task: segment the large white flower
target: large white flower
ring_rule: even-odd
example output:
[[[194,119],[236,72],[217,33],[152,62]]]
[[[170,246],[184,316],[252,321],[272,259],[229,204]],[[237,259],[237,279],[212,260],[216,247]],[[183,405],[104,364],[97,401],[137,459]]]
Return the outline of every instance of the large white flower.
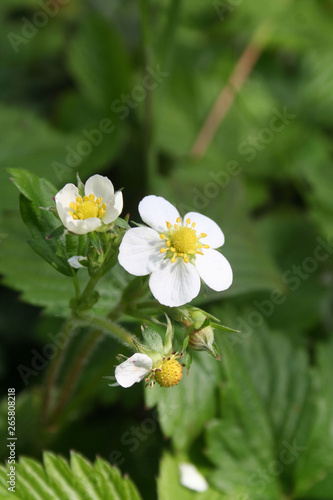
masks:
[[[172,307],[183,305],[189,302],[199,294],[201,282],[200,278],[211,288],[216,291],[221,291],[230,287],[233,277],[231,266],[225,257],[215,249],[223,245],[224,241],[224,236],[218,225],[209,218],[198,213],[190,212],[182,219],[175,207],[163,198],[152,195],[144,198],[139,205],[139,212],[143,221],[151,227],[134,228],[127,231],[120,246],[119,263],[130,273],[137,276],[151,274],[149,284],[152,294],[162,304]]]
[[[55,196],[56,207],[60,218],[64,226],[70,231],[76,234],[85,234],[96,230],[103,224],[109,224],[115,220],[121,213],[123,206],[123,199],[122,194],[119,190],[115,194],[113,184],[107,177],[99,175],[94,175],[87,180],[85,184],[83,198],[79,194],[78,187],[70,183],[65,185]]]
[[[140,382],[146,375],[150,373],[153,365],[152,359],[148,356],[144,354],[140,353],[136,353],[122,363],[117,366],[115,370],[115,377],[119,385],[125,388],[131,387],[135,383]]]

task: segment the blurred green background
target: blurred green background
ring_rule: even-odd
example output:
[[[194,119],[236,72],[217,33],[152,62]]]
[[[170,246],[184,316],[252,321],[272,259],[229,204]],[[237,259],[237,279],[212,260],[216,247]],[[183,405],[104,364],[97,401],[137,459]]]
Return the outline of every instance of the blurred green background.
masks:
[[[157,475],[160,500],[202,498],[178,486],[175,465],[179,453],[186,453],[192,462],[204,468],[218,500],[333,499],[333,339],[333,178],[332,159],[333,105],[332,25],[333,5],[332,0],[228,1],[171,0],[145,1],[69,0],[65,1],[1,0],[0,119],[0,222],[1,324],[0,368],[2,395],[0,429],[2,444],[7,436],[7,387],[17,388],[17,453],[39,458],[45,448],[67,457],[72,448],[93,460],[97,454],[116,464],[135,481],[144,499],[155,499]],[[205,291],[194,301],[242,333],[232,337],[217,332],[216,339],[222,354],[221,364],[201,352],[181,386],[164,392],[157,388],[145,395],[141,384],[127,390],[109,387],[103,376],[112,375],[119,347],[107,337],[92,348],[82,376],[52,428],[41,428],[42,385],[49,359],[44,347],[52,342],[68,312],[68,302],[73,292],[71,280],[59,274],[36,255],[25,242],[29,235],[20,218],[17,191],[8,178],[7,167],[24,168],[52,181],[59,189],[79,172],[83,181],[95,172],[109,176],[116,188],[124,187],[124,213],[139,221],[136,204],[147,194],[163,195],[183,212],[199,211],[219,222],[227,239],[222,251],[234,269],[234,285],[222,294]],[[100,315],[116,304],[129,276],[119,268],[101,285]],[[77,352],[88,347],[89,331],[73,338],[60,370],[59,388],[75,362]],[[222,90],[232,96],[229,110],[224,99],[215,113],[217,128],[211,139],[204,128],[202,146],[194,146]],[[282,450],[296,442],[302,449],[288,464],[281,459]],[[229,79],[237,66],[242,86],[234,95]],[[8,451],[2,445],[0,458],[5,459]],[[137,332],[139,324],[125,325]],[[157,401],[160,424],[153,406]]]

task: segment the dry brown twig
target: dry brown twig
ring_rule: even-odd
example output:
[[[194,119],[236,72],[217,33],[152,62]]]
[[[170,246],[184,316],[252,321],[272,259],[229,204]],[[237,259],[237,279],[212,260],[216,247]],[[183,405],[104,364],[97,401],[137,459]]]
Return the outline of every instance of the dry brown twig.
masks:
[[[241,55],[229,79],[226,84],[222,89],[198,135],[190,152],[190,156],[197,159],[202,158],[205,154],[215,135],[219,127],[232,105],[236,96],[240,91],[247,80],[260,56],[270,33],[272,28],[271,22],[268,19],[261,24],[250,42]]]

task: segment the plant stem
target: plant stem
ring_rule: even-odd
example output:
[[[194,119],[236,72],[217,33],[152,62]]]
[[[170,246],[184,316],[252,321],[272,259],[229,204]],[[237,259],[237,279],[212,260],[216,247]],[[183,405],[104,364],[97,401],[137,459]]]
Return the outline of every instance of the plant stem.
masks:
[[[78,354],[75,362],[65,380],[63,384],[59,398],[56,407],[52,416],[51,422],[53,423],[57,420],[70,397],[76,384],[83,367],[86,362],[88,357],[92,352],[94,348],[103,335],[102,331],[93,331],[87,338]]]
[[[43,394],[43,399],[42,420],[44,423],[47,419],[48,415],[50,406],[52,389],[55,383],[61,365],[63,360],[66,348],[68,341],[64,346],[58,349],[55,357],[49,367],[45,380]],[[65,322],[61,335],[61,336],[69,340],[75,329],[78,324],[71,318]]]
[[[78,281],[77,274],[78,273],[74,272],[73,280],[76,296],[77,300],[80,296],[80,289]]]
[[[136,338],[120,326],[107,319],[103,318],[95,317],[86,317],[82,319],[82,324],[94,327],[105,333],[111,334],[113,338],[130,348],[135,349],[135,344],[132,340]]]
[[[145,152],[145,157],[147,172],[147,180],[148,190],[154,190],[155,179],[158,177],[158,169],[157,152],[154,143],[153,110],[153,93],[151,90],[147,92],[147,96],[145,100],[145,115],[144,130]],[[152,44],[152,38],[150,16],[150,9],[149,0],[139,0],[139,5],[142,41],[142,48],[144,65],[145,69],[151,65],[153,53]]]

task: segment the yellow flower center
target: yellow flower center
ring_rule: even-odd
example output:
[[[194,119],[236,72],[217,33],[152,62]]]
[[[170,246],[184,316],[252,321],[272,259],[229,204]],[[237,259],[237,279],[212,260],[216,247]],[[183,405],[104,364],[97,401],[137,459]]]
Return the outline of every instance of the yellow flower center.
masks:
[[[172,358],[171,359],[167,359],[163,361],[160,367],[156,369],[155,375],[155,379],[158,384],[162,387],[171,387],[177,385],[180,381],[182,377],[183,373],[183,369],[181,364],[176,359]]]
[[[75,220],[83,220],[96,217],[101,219],[105,214],[106,209],[106,205],[103,201],[102,197],[95,199],[95,194],[91,194],[88,196],[84,196],[83,198],[80,196],[76,197],[75,203],[71,201],[70,206],[71,210],[69,213],[73,218]]]
[[[210,245],[205,245],[200,242],[200,238],[204,238],[208,235],[204,233],[198,234],[195,229],[195,223],[188,218],[185,225],[179,225],[181,222],[181,218],[179,217],[173,227],[171,223],[167,221],[166,224],[169,231],[159,235],[161,239],[165,240],[166,247],[162,247],[160,251],[162,253],[166,253],[167,257],[171,258],[171,263],[175,262],[177,257],[183,259],[185,263],[189,262],[191,257],[195,256],[195,254],[199,254],[203,255],[202,249],[207,249]]]

